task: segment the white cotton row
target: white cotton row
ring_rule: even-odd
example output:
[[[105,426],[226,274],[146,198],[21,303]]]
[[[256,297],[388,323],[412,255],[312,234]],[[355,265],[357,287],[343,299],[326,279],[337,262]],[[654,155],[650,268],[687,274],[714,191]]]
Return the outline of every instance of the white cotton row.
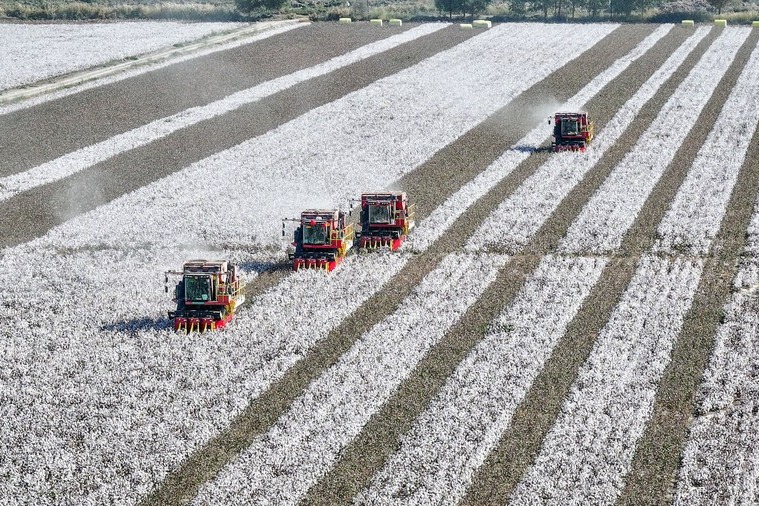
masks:
[[[603,156],[621,137],[634,120],[641,108],[653,97],[660,87],[680,66],[694,48],[708,32],[708,28],[700,28],[680,46],[667,60],[620,109],[608,123],[602,126],[590,149],[584,153],[563,152],[555,154],[545,163],[490,215],[468,242],[467,248],[475,250],[490,249],[505,250],[512,253],[520,250],[538,230],[570,192],[598,162]],[[605,83],[599,82],[598,92]],[[580,100],[569,102],[580,104]]]
[[[759,273],[758,260],[754,258],[741,266],[735,279],[735,290],[723,308],[724,320],[718,329],[714,349],[699,390],[696,413],[683,454],[675,501],[676,505],[753,504],[759,502]]]
[[[444,233],[466,210],[507,176],[537,148],[546,138],[548,132],[544,126],[538,126],[521,139],[485,170],[446,200],[443,204],[432,212],[423,222],[424,226],[411,237],[407,247],[413,250],[421,251],[428,247]],[[633,62],[647,51],[671,29],[672,25],[665,25],[656,29],[629,53],[616,61],[612,65],[597,76],[573,97],[568,102],[566,108],[579,107],[594,96]],[[472,249],[480,249],[482,240],[474,239],[469,243],[474,245]],[[707,33],[705,29],[690,38],[701,38]],[[691,47],[688,40],[683,47]]]
[[[571,226],[560,247],[562,251],[604,253],[618,249],[625,233],[632,224],[660,176],[673,159],[678,149],[687,136],[713,91],[731,63],[741,45],[749,35],[751,29],[731,28],[718,37],[663,107],[657,117],[586,205]]]
[[[141,147],[165,137],[177,131],[230,112],[241,107],[255,102],[307,80],[320,76],[444,28],[449,25],[439,23],[422,25],[394,36],[372,43],[345,54],[333,58],[325,62],[263,83],[240,91],[209,104],[193,107],[170,116],[158,119],[137,128],[67,154],[23,172],[0,178],[0,202],[32,188],[60,180],[127,151]]]
[[[162,49],[178,43],[191,41],[213,34],[246,26],[242,23],[189,23],[157,21],[90,24],[24,24],[6,23],[0,24],[0,46],[4,47],[0,55],[0,90],[13,88],[55,76]]]
[[[700,150],[685,180],[657,231],[658,239],[655,250],[669,253],[676,252],[705,255],[719,230],[728,202],[759,120],[759,48],[755,48],[723,107],[718,118]]]
[[[16,497],[20,503],[49,504],[103,504],[118,496],[120,503],[135,503],[196,447],[215,436],[254,398],[284,374],[286,370],[386,283],[406,263],[406,255],[352,256],[330,275],[311,271],[296,273],[250,302],[224,331],[211,334],[174,335],[164,313],[171,305],[161,286],[163,278],[156,270],[156,255],[140,251],[131,254],[113,250],[62,253],[53,251],[38,263],[30,258],[7,266],[17,275],[2,274],[4,290],[0,347],[0,396],[5,416],[0,419],[0,472],[0,497]],[[183,253],[199,257],[201,252],[175,252],[178,263]]]
[[[411,372],[424,355],[437,343],[494,280],[498,271],[507,262],[507,256],[452,254],[445,258],[400,305],[398,309],[363,335],[339,361],[311,383],[305,392],[265,435],[260,436],[240,457],[220,472],[217,478],[204,486],[195,500],[195,504],[296,504],[319,478],[325,475],[338,458],[340,451],[348,444]]]
[[[671,260],[648,256],[642,259],[630,284],[598,338],[587,361],[581,368],[555,424],[546,437],[539,455],[513,493],[513,504],[613,504],[620,494],[639,439],[651,414],[655,395],[663,372],[670,360],[670,353],[691,303],[700,278],[703,262],[680,259]]]
[[[476,470],[495,446],[508,426],[515,411],[599,276],[607,260],[602,258],[560,257],[546,256],[512,303],[494,322],[484,339],[467,356],[401,442],[399,450],[389,458],[385,466],[375,477],[369,489],[355,500],[361,504],[419,504],[454,505],[459,503]]]

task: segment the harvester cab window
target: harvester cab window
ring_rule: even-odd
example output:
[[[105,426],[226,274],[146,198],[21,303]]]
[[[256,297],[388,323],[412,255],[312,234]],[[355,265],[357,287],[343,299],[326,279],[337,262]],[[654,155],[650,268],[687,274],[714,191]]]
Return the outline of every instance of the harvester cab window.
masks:
[[[210,276],[185,276],[185,299],[189,301],[198,302],[204,302],[212,300],[212,289]]]
[[[387,224],[391,223],[391,206],[387,204],[379,204],[375,205],[368,205],[369,213],[369,223],[374,224]]]
[[[579,119],[563,118],[561,121],[561,133],[566,136],[577,135],[579,134]]]
[[[303,228],[303,243],[307,245],[323,245],[329,243],[329,228],[326,224],[320,223],[315,224],[305,224]]]

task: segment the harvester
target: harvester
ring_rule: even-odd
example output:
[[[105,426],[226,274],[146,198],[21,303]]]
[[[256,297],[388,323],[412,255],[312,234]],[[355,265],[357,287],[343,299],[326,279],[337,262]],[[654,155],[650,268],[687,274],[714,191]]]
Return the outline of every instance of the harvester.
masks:
[[[366,249],[388,248],[393,251],[398,250],[414,227],[414,205],[409,205],[405,192],[384,192],[380,193],[363,193],[360,200],[361,206],[360,221],[361,229],[359,237],[359,248]],[[354,201],[350,201],[352,206]]]
[[[310,209],[302,212],[300,218],[287,218],[283,220],[283,227],[282,234],[285,235],[285,221],[297,221],[299,225],[294,232],[294,239],[291,250],[288,254],[294,271],[304,268],[324,270],[330,272],[340,264],[353,246],[355,234],[353,224],[346,223],[345,213],[337,209],[326,210]]]
[[[594,135],[594,125],[587,112],[576,112],[572,113],[564,112],[557,112],[553,119],[554,123],[552,147],[554,152],[571,150],[576,151],[585,151],[586,147],[591,143]],[[549,125],[551,121],[549,118]]]
[[[244,301],[244,284],[239,275],[237,267],[225,260],[191,260],[184,263],[182,271],[169,271],[165,273],[166,290],[168,294],[169,275],[182,276],[175,288],[174,300],[177,304],[176,311],[168,311],[169,318],[173,320],[174,330],[189,333],[195,331],[200,332],[211,331],[223,328],[232,318],[236,310]]]

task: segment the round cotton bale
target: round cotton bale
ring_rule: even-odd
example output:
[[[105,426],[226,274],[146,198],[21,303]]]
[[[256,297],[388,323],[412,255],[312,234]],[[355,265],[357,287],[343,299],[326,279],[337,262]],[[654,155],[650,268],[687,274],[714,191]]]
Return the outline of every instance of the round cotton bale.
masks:
[[[382,26],[383,24],[383,20],[381,19],[371,19],[370,22],[371,25]]]
[[[473,28],[472,24],[460,24],[460,28],[463,29],[468,30]]]
[[[727,20],[725,19],[715,19],[714,21],[714,25],[720,27],[726,27],[727,25]]]
[[[472,26],[476,28],[491,28],[492,24],[491,21],[487,20],[477,20],[473,21]]]
[[[402,21],[403,20],[394,18],[395,19],[390,19],[389,22],[390,26],[402,26]]]
[[[694,26],[694,20],[682,20],[682,26],[686,26],[690,27]]]
[[[350,19],[352,18],[339,18],[339,23],[342,24],[350,24],[352,20]]]

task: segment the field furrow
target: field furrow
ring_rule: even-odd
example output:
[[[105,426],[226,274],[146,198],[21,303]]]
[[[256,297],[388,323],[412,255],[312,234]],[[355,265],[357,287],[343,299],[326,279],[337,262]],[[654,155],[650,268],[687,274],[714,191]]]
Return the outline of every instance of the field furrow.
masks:
[[[408,434],[402,438],[399,450],[391,456],[383,469],[375,476],[369,489],[356,498],[356,502],[363,504],[457,504],[462,497],[474,471],[495,445],[532,381],[600,274],[607,260],[600,258],[567,258],[546,256],[529,279],[511,306],[494,321],[485,337],[457,368],[425,412],[421,414]]]

